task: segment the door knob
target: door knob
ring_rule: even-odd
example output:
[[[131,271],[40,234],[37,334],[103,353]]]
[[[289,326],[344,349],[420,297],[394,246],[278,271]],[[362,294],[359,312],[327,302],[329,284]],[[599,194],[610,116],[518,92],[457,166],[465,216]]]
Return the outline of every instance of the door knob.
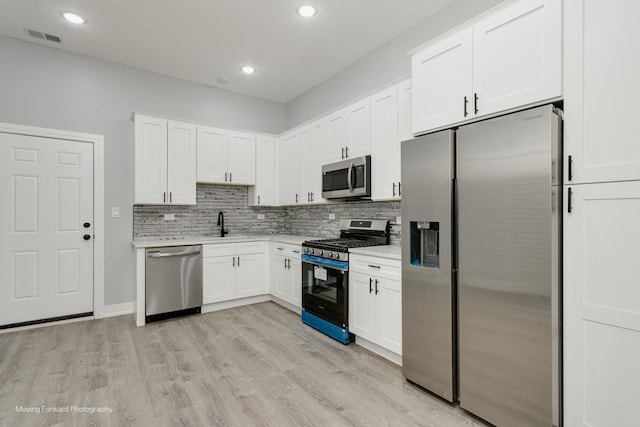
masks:
[[[88,234],[85,234],[83,237],[84,240],[90,240],[91,238],[92,237]]]

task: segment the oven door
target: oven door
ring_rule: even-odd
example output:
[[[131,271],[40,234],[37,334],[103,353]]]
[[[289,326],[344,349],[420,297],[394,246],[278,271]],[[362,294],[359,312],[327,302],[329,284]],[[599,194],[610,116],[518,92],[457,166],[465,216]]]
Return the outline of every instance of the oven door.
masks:
[[[302,308],[315,315],[344,328],[348,327],[348,261],[342,261],[330,260],[305,254],[302,254]]]

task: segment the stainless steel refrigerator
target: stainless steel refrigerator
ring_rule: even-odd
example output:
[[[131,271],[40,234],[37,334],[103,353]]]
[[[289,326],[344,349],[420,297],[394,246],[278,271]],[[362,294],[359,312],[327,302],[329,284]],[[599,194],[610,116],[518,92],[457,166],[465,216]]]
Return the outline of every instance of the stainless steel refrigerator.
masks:
[[[451,402],[459,401],[462,408],[498,426],[559,426],[561,418],[560,392],[561,222],[561,122],[559,112],[548,105],[428,135],[402,143],[403,288],[403,372],[406,378]]]

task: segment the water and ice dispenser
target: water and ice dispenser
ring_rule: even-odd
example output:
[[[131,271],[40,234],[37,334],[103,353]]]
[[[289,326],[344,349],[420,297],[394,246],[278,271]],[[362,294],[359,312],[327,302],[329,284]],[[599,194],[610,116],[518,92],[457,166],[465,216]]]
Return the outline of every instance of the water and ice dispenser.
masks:
[[[410,221],[410,260],[411,265],[433,268],[440,268],[440,253],[439,249],[440,243],[439,234],[440,222]]]

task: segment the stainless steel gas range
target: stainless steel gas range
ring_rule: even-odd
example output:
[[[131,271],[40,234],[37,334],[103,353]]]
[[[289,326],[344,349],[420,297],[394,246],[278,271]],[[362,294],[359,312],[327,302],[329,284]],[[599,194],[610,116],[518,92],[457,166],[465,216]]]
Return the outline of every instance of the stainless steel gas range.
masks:
[[[385,220],[353,219],[345,219],[340,222],[341,231],[340,238],[308,241],[303,243],[302,264],[302,321],[346,345],[353,341],[353,337],[348,328],[348,290],[349,250],[354,248],[389,244],[389,221]]]

